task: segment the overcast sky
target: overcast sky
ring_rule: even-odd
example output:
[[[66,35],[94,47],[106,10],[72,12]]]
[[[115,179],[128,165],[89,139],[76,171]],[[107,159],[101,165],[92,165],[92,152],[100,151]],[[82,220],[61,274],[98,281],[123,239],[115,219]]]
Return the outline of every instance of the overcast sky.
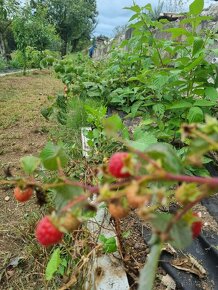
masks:
[[[97,8],[99,13],[98,18],[98,24],[95,30],[94,34],[97,35],[104,34],[102,35],[112,36],[114,28],[117,26],[126,24],[131,15],[131,11],[122,9],[124,7],[133,5],[132,4],[132,0],[97,0]],[[146,5],[147,3],[151,3],[153,7],[157,2],[158,4],[158,0],[135,0],[136,3],[140,5]],[[210,1],[211,0],[206,0],[205,3]]]

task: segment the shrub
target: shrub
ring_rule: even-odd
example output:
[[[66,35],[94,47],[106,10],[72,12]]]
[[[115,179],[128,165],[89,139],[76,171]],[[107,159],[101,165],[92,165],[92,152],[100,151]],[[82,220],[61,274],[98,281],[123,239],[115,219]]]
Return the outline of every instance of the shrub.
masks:
[[[47,50],[41,51],[37,50],[32,47],[27,47],[27,51],[26,55],[27,59],[27,68],[39,68],[42,66],[46,66],[50,63],[51,65],[54,60],[55,59],[59,57],[59,53],[55,51]],[[11,55],[12,59],[10,63],[12,67],[16,68],[20,68],[24,67],[24,58],[22,52],[19,50],[15,50]],[[46,59],[46,62],[43,60]],[[41,65],[42,63],[43,61],[43,65]]]
[[[5,59],[1,56],[0,57],[0,71],[5,69],[6,67],[7,69],[7,63]]]

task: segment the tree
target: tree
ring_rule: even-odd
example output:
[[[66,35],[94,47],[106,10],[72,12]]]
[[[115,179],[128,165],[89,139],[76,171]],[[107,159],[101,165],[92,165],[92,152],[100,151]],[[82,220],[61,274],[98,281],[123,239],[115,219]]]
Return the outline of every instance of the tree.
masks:
[[[80,41],[85,39],[90,40],[90,35],[93,30],[95,26],[97,13],[96,6],[96,0],[47,0],[46,4],[48,8],[48,16],[51,22],[55,25],[58,32],[63,42],[62,49],[62,55],[66,54],[69,46],[71,46],[71,50],[75,50],[77,47]]]
[[[47,12],[43,6],[41,8],[34,12],[31,7],[31,6],[27,5],[21,9],[18,15],[14,18],[13,23],[13,31],[17,46],[18,49],[22,52],[24,63],[24,73],[25,75],[27,64],[27,60],[26,51],[28,46],[32,46],[42,52],[46,48],[53,43],[58,41],[58,37],[55,28],[48,21],[46,17]]]
[[[0,0],[0,54],[3,58],[7,59],[9,52],[8,43],[8,39],[11,38],[11,26],[13,17],[16,13],[18,9],[19,5],[19,3],[15,0]]]

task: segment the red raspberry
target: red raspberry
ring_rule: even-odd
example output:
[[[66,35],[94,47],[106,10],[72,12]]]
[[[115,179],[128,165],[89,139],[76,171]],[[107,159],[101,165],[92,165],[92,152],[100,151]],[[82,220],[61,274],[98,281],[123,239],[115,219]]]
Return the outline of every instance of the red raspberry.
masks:
[[[31,197],[33,193],[33,189],[30,187],[28,187],[23,190],[21,189],[17,186],[16,188],[15,186],[14,192],[14,196],[17,201],[22,202],[28,201]]]
[[[191,226],[192,231],[192,235],[193,239],[199,236],[201,232],[202,224],[201,220],[197,220],[199,221],[194,221],[192,224],[192,228]],[[199,218],[199,216],[195,213],[193,213],[193,216]]]
[[[49,216],[45,216],[45,217],[41,219],[37,225],[35,234],[38,241],[41,245],[46,246],[52,245],[60,242],[63,237],[64,234],[57,229],[52,223]]]
[[[117,178],[126,178],[130,176],[130,173],[128,172],[123,172],[123,169],[125,165],[125,161],[124,160],[128,158],[130,156],[129,153],[125,152],[119,152],[112,155],[109,161],[109,164],[108,169],[111,175]]]

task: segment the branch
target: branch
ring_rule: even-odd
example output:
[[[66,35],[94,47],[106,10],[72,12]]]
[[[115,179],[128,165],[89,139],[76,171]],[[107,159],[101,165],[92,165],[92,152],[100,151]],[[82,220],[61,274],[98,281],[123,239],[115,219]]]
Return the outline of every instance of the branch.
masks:
[[[205,198],[207,194],[203,193],[205,194],[200,195],[196,200],[188,204],[180,211],[178,211],[176,215],[172,217],[172,219],[169,223],[164,233],[163,232],[162,241],[164,242],[168,240],[169,238],[169,234],[171,230],[175,223],[177,223],[189,210],[203,199]]]
[[[204,177],[194,176],[180,175],[176,175],[169,173],[165,173],[162,177],[161,179],[165,180],[174,181],[182,182],[191,183],[205,184],[210,186],[213,187],[218,187],[218,178],[216,177],[210,178],[212,177]],[[158,177],[157,178],[158,180]],[[160,177],[159,178],[160,180]]]

